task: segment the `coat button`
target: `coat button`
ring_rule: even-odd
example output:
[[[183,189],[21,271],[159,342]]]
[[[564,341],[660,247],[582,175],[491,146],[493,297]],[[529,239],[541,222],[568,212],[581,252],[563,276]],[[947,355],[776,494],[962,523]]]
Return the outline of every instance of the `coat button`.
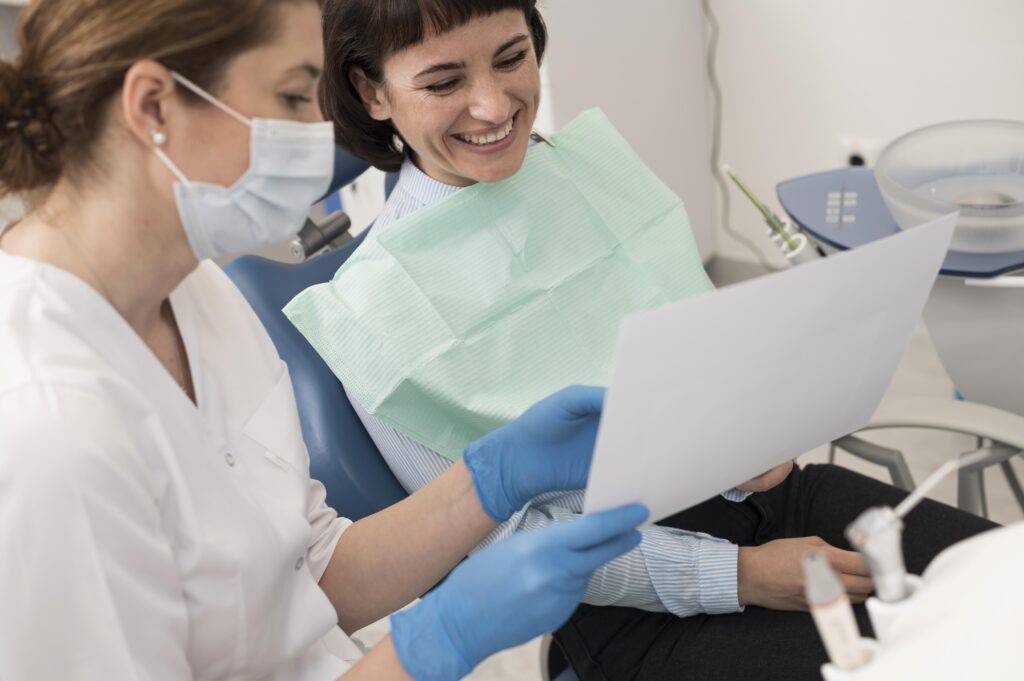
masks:
[[[231,452],[225,452],[225,460],[228,466],[232,467],[235,466],[236,460],[234,456]]]
[[[300,556],[297,561],[295,565],[295,570],[298,571],[303,567],[304,563],[304,557]]]

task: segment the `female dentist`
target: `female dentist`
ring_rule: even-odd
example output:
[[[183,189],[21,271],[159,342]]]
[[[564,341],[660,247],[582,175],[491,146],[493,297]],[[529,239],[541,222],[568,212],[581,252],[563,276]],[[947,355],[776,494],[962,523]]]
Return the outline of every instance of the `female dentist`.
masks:
[[[26,195],[34,210],[0,234],[0,679],[54,679],[212,679],[459,678],[489,654],[557,627],[575,607],[594,568],[637,545],[644,508],[629,507],[512,539],[471,557],[414,608],[393,617],[392,636],[366,655],[346,634],[396,610],[429,589],[496,526],[537,493],[581,487],[586,479],[602,397],[598,389],[571,388],[542,402],[513,423],[468,446],[463,462],[402,503],[353,525],[324,504],[324,488],[310,477],[288,373],[251,309],[218,268],[205,259],[280,240],[290,234],[331,179],[332,126],[321,122],[314,92],[323,63],[319,3],[308,0],[38,0],[23,11],[18,62],[0,64],[0,190]]]

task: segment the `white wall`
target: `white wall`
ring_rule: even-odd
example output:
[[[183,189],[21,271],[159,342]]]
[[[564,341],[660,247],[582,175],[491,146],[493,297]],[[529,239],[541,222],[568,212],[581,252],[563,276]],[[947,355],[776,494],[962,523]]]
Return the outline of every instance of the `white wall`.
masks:
[[[4,59],[10,59],[16,56],[17,51],[14,36],[14,28],[17,16],[20,10],[20,7],[10,5],[0,1],[0,56]]]
[[[17,46],[14,37],[14,28],[20,8],[6,2],[0,2],[0,58],[7,60],[13,59],[17,54]],[[24,211],[21,203],[17,198],[9,197],[0,200],[0,223],[6,223],[20,218]]]
[[[938,121],[972,117],[1024,118],[1024,0],[713,0],[712,5],[723,26],[718,61],[725,99],[723,160],[728,161],[756,192],[776,207],[775,186],[781,180],[843,165],[848,153],[840,143],[844,136],[874,140],[880,148],[904,132]],[[760,237],[763,225],[755,212],[734,193],[733,225],[744,234]],[[751,260],[751,256],[726,235],[720,235],[718,254]],[[869,162],[881,148],[869,149]]]
[[[352,220],[351,234],[355,235],[364,231],[371,225],[383,208],[385,201],[385,173],[374,168],[370,169],[342,191],[343,208]]]
[[[599,105],[650,167],[685,201],[703,257],[710,257],[714,248],[714,214],[712,182],[708,161],[710,149],[709,123],[705,93],[702,21],[697,0],[545,0],[541,6],[551,34],[545,68],[545,106],[538,125],[549,123],[558,130],[583,110]]]

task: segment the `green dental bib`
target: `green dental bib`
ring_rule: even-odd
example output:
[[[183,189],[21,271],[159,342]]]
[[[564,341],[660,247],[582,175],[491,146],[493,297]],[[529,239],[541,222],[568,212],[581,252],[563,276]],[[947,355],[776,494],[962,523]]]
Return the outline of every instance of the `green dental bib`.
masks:
[[[710,290],[682,201],[649,170],[599,109],[582,113],[548,144],[531,146],[522,169],[506,181],[473,185],[404,217],[369,237],[328,283],[308,288],[283,309],[362,407],[392,427],[454,461],[468,443],[517,417],[536,401],[570,384],[607,385],[620,321],[625,316]]]

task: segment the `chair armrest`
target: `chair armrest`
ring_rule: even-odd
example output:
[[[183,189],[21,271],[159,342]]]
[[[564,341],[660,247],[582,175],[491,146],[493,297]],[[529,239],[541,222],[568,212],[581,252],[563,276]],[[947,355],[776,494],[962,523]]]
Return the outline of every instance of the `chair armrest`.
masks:
[[[888,398],[882,402],[869,423],[862,430],[906,427],[945,430],[983,437],[1024,451],[1024,417],[998,408],[973,402],[931,397]]]

